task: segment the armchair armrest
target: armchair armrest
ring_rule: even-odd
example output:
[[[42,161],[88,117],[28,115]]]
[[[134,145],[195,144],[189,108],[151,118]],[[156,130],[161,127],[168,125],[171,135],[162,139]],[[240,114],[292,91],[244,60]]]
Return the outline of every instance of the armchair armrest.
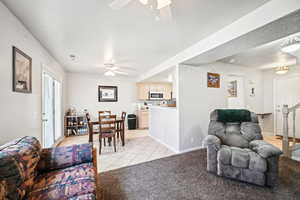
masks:
[[[213,135],[209,135],[207,136],[206,136],[203,142],[203,146],[207,148],[209,147],[209,146],[214,148],[216,152],[217,151],[220,149],[221,145],[221,141],[217,136]]]
[[[261,156],[261,157],[266,158],[266,159],[274,156],[278,156],[282,154],[282,151],[278,148],[273,145],[266,142],[267,141],[259,140],[254,140],[249,143],[250,149],[251,149]]]
[[[69,167],[80,164],[85,163],[93,162],[93,149],[92,144],[83,144],[79,145],[76,145],[64,147],[60,147],[43,149],[41,152],[41,156],[40,160],[38,164],[38,170],[41,171],[49,171]]]
[[[203,146],[207,148],[207,170],[210,172],[217,173],[217,154],[221,147],[221,141],[217,136],[213,135],[209,135],[207,136],[206,136],[203,142]]]

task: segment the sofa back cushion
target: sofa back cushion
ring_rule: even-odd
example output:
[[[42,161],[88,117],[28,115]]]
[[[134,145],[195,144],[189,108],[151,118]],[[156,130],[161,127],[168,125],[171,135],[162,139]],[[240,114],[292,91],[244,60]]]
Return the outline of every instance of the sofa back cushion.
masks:
[[[22,137],[24,138],[17,139],[2,146],[0,146],[0,191],[4,189],[5,193],[0,195],[0,198],[5,199],[12,199],[16,200],[23,199],[30,190],[33,184],[33,181],[36,175],[36,167],[39,161],[41,148],[39,141],[33,137]]]
[[[41,158],[38,164],[37,168],[38,172],[42,173],[54,170],[61,169],[69,167],[83,163],[86,163],[93,162],[92,149],[92,144],[81,144],[79,145],[75,145],[62,147],[50,148],[43,149],[40,154]]]

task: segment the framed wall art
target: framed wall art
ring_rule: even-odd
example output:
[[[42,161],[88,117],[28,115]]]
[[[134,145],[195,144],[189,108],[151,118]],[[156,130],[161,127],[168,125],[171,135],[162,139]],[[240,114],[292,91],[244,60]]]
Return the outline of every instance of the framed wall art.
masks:
[[[237,80],[233,80],[235,81],[230,81],[228,84],[228,90],[227,88],[228,92],[228,97],[237,97]]]
[[[216,73],[212,73],[208,72],[207,75],[207,87],[212,88],[220,88],[220,75]]]
[[[117,102],[118,100],[118,88],[115,86],[99,86],[98,89],[98,98],[99,102]]]
[[[13,91],[16,92],[27,93],[31,93],[32,91],[32,59],[22,51],[15,47],[13,47]]]

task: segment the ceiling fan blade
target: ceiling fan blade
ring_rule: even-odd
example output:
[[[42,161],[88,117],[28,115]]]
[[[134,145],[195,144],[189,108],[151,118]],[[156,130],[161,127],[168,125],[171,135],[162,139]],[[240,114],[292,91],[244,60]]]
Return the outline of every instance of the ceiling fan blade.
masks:
[[[116,68],[117,66],[119,70],[120,69],[134,72],[137,71],[135,68],[123,66],[117,65]]]
[[[114,10],[118,10],[130,3],[132,0],[114,0],[109,6]]]
[[[114,73],[124,75],[130,75],[128,73],[120,71],[113,71]]]

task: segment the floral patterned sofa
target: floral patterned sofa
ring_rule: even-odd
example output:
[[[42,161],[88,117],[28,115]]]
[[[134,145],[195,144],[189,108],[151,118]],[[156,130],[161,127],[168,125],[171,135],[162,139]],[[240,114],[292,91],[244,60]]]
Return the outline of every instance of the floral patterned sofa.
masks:
[[[38,140],[33,137],[24,137],[15,140],[0,147],[0,200],[68,200],[92,200],[96,199],[96,177],[97,173],[96,158],[91,144],[73,145],[75,146],[42,149]]]

